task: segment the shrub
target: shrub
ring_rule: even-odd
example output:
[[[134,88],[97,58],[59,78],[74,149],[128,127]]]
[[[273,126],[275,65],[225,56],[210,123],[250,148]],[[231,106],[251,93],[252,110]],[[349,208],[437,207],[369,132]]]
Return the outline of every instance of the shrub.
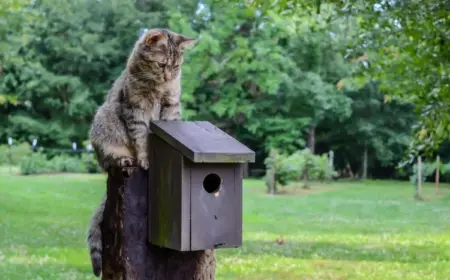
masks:
[[[289,169],[298,173],[297,178],[300,180],[304,172],[308,171],[308,175],[309,179],[314,180],[328,180],[332,178],[338,174],[333,168],[329,166],[327,154],[319,155],[314,155],[309,149],[305,149],[296,152],[287,158],[285,162]]]
[[[85,166],[81,158],[73,156],[64,155],[60,155],[52,158],[48,163],[51,171],[58,172],[84,173],[87,171]]]
[[[312,172],[312,179],[317,180],[330,180],[338,175],[334,168],[329,166],[329,161],[327,153],[319,156],[315,156],[315,163]]]
[[[37,153],[33,153],[26,157],[23,157],[20,163],[20,173],[23,175],[28,175],[35,174],[44,173],[49,171],[48,165],[48,161],[46,157],[43,153],[39,152],[35,152]]]
[[[430,176],[435,172],[436,168],[436,164],[434,163],[424,163],[426,162],[422,163],[422,174],[421,181],[424,182],[426,181],[426,178]],[[417,185],[418,177],[418,168],[417,164],[414,164],[413,167],[413,174],[414,175],[410,176],[410,180],[413,185]]]
[[[450,181],[450,163],[445,164],[441,163],[440,168],[440,172],[442,176],[442,180],[448,182]]]
[[[282,186],[289,184],[292,181],[300,181],[306,173],[308,176],[308,180],[327,180],[331,179],[335,176],[337,176],[337,172],[333,168],[329,166],[327,154],[320,155],[315,155],[308,149],[303,149],[288,156],[284,154],[280,154],[276,150],[274,154],[275,161],[270,157],[266,158],[265,163],[268,170],[274,165],[276,170],[275,179],[276,183]],[[269,179],[266,173],[266,182]]]
[[[95,154],[91,153],[87,154],[83,154],[81,158],[85,167],[87,172],[90,173],[101,173],[102,171],[99,165],[95,156]]]
[[[264,162],[266,166],[266,173],[265,177],[266,185],[268,189],[269,194],[271,191],[276,192],[277,190],[277,185],[279,184],[283,186],[287,184],[295,178],[291,177],[295,174],[286,163],[287,156],[279,153],[277,149],[273,149],[270,156],[266,158]],[[272,182],[270,176],[272,168],[275,168],[274,181],[274,186],[271,186]],[[273,190],[270,188],[273,187]]]
[[[24,157],[20,163],[20,173],[23,175],[37,174],[44,173],[63,172],[78,173],[98,173],[102,171],[98,165],[94,155],[92,154],[84,154],[80,157],[77,156],[61,155],[56,156],[49,160],[47,158],[42,152],[38,152],[34,153],[30,153],[27,157]]]
[[[12,145],[11,148],[11,164],[14,165],[19,165],[24,157],[27,157],[32,152],[31,147],[31,145],[26,142],[24,142],[17,145]],[[0,165],[8,165],[10,164],[9,153],[10,153],[8,145],[0,145]]]

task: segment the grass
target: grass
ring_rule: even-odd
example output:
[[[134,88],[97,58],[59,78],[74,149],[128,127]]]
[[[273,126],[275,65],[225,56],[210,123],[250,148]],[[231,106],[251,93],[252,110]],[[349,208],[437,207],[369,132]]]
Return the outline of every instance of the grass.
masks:
[[[360,182],[343,182],[313,185],[309,192],[294,186],[288,187],[283,195],[271,196],[265,194],[262,181],[246,180],[244,186],[244,245],[240,249],[218,249],[217,279],[422,279],[450,279],[450,187],[442,185],[441,196],[434,195],[431,184],[424,187],[425,202],[418,202],[413,199],[413,188],[407,183],[378,181]],[[105,178],[100,175],[48,175],[24,177],[0,175],[0,279],[16,280],[29,279],[95,279],[91,274],[89,259],[85,243],[85,232],[90,215],[99,202],[104,191]]]
[[[12,166],[4,165],[0,165],[0,176],[7,175],[12,175],[10,174],[17,175],[20,173],[20,167],[18,166]]]

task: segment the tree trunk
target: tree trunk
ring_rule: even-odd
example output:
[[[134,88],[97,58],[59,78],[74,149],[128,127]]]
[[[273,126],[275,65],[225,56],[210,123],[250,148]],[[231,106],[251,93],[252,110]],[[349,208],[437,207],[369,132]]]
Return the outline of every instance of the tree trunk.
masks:
[[[334,151],[332,150],[329,151],[328,164],[330,169],[333,169],[334,167]]]
[[[440,175],[440,156],[438,155],[436,160],[436,164],[435,181],[435,193],[436,195],[439,194]]]
[[[271,194],[275,194],[276,192],[276,177],[275,179],[276,173],[276,163],[275,165],[276,159],[276,154],[274,149],[272,147],[269,154],[269,158],[270,157],[273,163],[271,167],[267,171],[267,182],[268,193]]]
[[[310,125],[308,132],[308,147],[313,155],[315,152],[315,144],[316,140],[315,135],[316,125]]]
[[[148,173],[140,169],[135,169],[130,178],[125,179],[118,170],[109,171],[107,186],[107,195],[102,226],[103,252],[102,280],[160,280],[193,279],[198,280],[215,279],[215,250],[187,252],[181,252],[159,247],[149,244],[148,239]]]
[[[415,198],[418,200],[423,200],[422,193],[422,160],[420,156],[418,157],[417,168],[417,178],[416,193]]]
[[[347,161],[346,168],[348,173],[351,179],[352,178],[353,180],[354,176],[350,163],[348,161],[347,159]]]
[[[307,169],[304,170],[303,179],[303,188],[305,189],[309,189],[310,185],[309,187],[309,170]]]
[[[368,149],[367,144],[364,145],[363,160],[363,164],[362,169],[363,167],[362,174],[362,180],[366,180],[367,179],[368,163]]]

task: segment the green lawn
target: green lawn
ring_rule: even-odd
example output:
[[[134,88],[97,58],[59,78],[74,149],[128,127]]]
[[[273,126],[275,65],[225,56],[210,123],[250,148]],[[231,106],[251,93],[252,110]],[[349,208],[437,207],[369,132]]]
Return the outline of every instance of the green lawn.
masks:
[[[366,183],[350,182],[316,185],[308,192],[292,188],[285,194],[277,196],[266,195],[261,181],[249,180],[245,182],[244,199],[244,246],[239,249],[223,249],[218,251],[217,279],[430,279],[450,279],[450,187],[443,185],[441,196],[434,197],[431,184],[425,188],[426,202],[417,202],[412,199],[413,188],[407,183],[370,181]],[[91,274],[88,254],[85,243],[85,232],[90,215],[100,200],[104,190],[105,178],[99,175],[45,175],[29,177],[11,176],[5,174],[0,176],[0,279],[64,279],[95,279]],[[277,241],[284,240],[280,246]]]

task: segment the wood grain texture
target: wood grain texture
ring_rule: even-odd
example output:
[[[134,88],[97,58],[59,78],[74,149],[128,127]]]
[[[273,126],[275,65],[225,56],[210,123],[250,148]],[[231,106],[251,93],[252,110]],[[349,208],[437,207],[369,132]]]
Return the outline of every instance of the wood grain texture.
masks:
[[[161,139],[155,134],[151,134],[149,150],[150,162],[149,177],[149,198],[150,204],[149,213],[149,242],[158,246],[180,251],[192,251],[221,248],[235,248],[241,246],[242,242],[242,185],[242,171],[240,163],[194,163],[185,157],[177,150]],[[203,182],[207,175],[212,173],[218,175],[222,179],[221,190],[217,193],[208,193],[203,187]]]
[[[222,163],[255,162],[255,153],[247,147],[217,127],[206,121],[156,121],[151,123],[150,128],[152,132],[165,141],[192,161],[197,163],[201,162],[212,163]]]
[[[149,215],[150,241],[152,244],[176,250],[184,251],[190,249],[190,203],[189,172],[185,172],[183,155],[153,134],[150,141],[151,145],[149,148],[150,159],[149,177],[150,175],[149,183],[150,217]]]
[[[155,246],[148,243],[148,173],[139,168],[132,173],[130,178],[124,179],[118,170],[111,170],[108,175],[107,190],[107,200],[105,205],[104,218],[102,225],[103,253],[103,261],[102,280],[177,280],[181,279],[204,280],[210,280],[215,279],[215,250],[181,252]]]
[[[240,205],[242,201],[236,193],[235,178],[236,167],[240,164],[232,163],[191,163],[191,250],[200,250],[216,248],[232,248],[239,247],[242,242],[240,237],[235,233],[242,227],[235,224],[241,221]],[[203,186],[203,180],[209,174],[217,174],[221,179],[221,183],[220,190],[214,193],[208,193]]]
[[[235,224],[234,229],[234,238],[235,242],[233,246],[238,247],[242,246],[243,216],[242,218],[243,212],[243,194],[242,196],[243,186],[242,187],[243,182],[244,164],[236,164],[234,170],[234,193],[235,195],[233,200],[234,202],[234,220]]]

